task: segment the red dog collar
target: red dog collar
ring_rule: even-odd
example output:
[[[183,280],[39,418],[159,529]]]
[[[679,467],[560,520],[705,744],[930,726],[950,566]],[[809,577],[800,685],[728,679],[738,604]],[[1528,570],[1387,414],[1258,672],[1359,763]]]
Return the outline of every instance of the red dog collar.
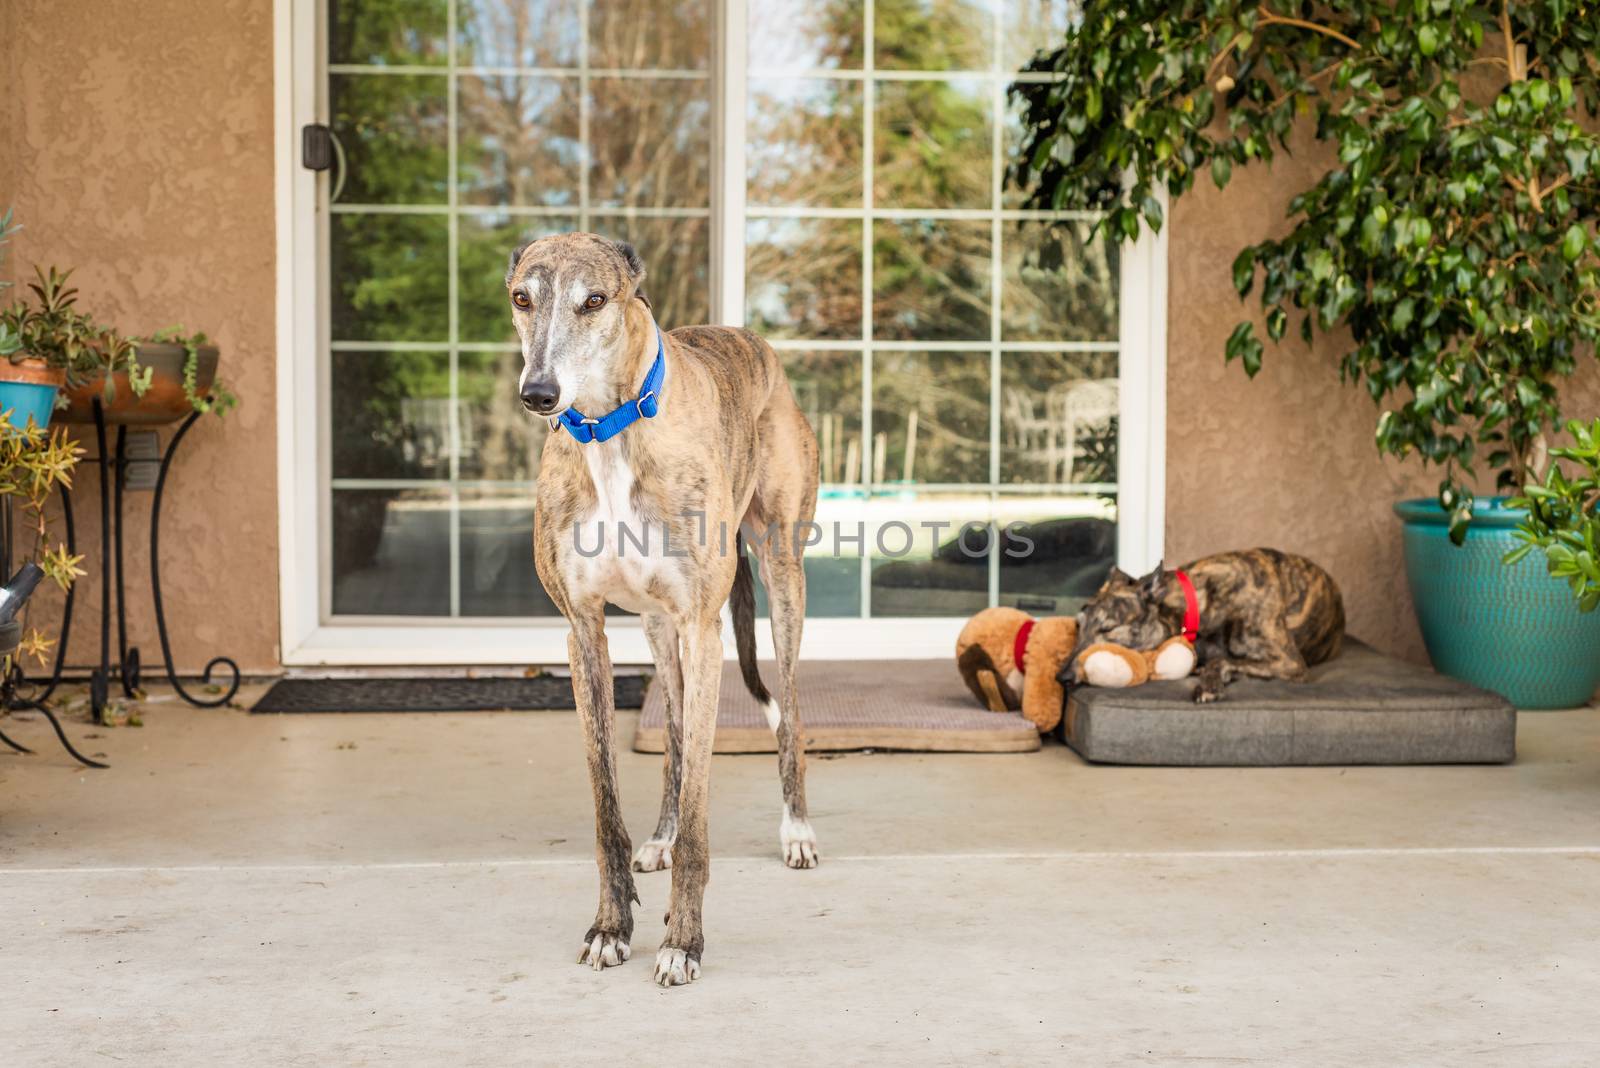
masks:
[[[1197,639],[1199,628],[1199,609],[1198,600],[1194,585],[1186,572],[1180,569],[1175,571],[1174,574],[1184,593],[1185,601],[1183,628],[1183,637],[1192,645]]]
[[[1035,621],[1029,618],[1020,627],[1014,640],[1013,655],[1015,664],[1019,673],[1025,673],[1024,662],[1024,655]]]

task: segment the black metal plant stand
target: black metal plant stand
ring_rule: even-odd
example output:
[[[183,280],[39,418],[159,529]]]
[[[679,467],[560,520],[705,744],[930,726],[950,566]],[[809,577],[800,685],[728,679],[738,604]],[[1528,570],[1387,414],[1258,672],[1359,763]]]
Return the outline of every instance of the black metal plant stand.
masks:
[[[101,617],[99,663],[90,676],[90,700],[94,723],[103,724],[110,699],[110,682],[114,671],[125,697],[134,698],[141,687],[142,665],[138,648],[128,646],[123,551],[123,497],[127,462],[125,425],[117,428],[114,454],[108,449],[105,415],[100,399],[93,401],[100,479],[101,556],[100,567]],[[185,688],[176,675],[162,597],[159,544],[161,510],[171,461],[182,441],[201,413],[195,410],[184,419],[160,457],[150,516],[151,593],[166,678],[176,694],[195,707],[219,707],[230,701],[240,688],[241,674],[236,662],[227,656],[214,656],[205,666],[201,681],[209,686],[219,666],[232,674],[218,697],[200,697]],[[74,750],[46,702],[60,685],[66,660],[76,588],[67,591],[54,665],[48,679],[27,681],[16,664],[0,683],[0,708],[32,708],[48,717],[64,747],[74,758],[91,767],[107,767]],[[75,527],[70,490],[61,488],[67,551],[76,552]],[[111,629],[113,588],[115,593],[117,657],[114,665],[111,658]],[[8,499],[4,519],[4,539],[9,559],[10,516]],[[22,753],[31,751],[0,733],[0,742]]]
[[[108,456],[106,425],[101,399],[95,398],[93,405],[99,457],[101,528],[101,633],[99,665],[91,675],[91,705],[95,722],[104,722],[113,667],[125,697],[135,698],[141,682],[141,659],[138,647],[129,647],[127,639],[123,553],[123,493],[126,469],[126,426],[117,427],[114,459]],[[162,503],[172,457],[201,413],[195,410],[185,418],[161,455],[150,515],[150,587],[166,678],[175,693],[195,707],[220,707],[232,699],[239,689],[242,675],[234,659],[218,655],[207,662],[201,680],[208,686],[220,665],[232,674],[219,697],[201,698],[185,688],[176,675],[164,610],[160,571],[159,538]],[[114,562],[118,660],[111,662],[111,624]],[[56,671],[58,678],[62,659],[58,656]],[[64,656],[65,631],[60,645]]]

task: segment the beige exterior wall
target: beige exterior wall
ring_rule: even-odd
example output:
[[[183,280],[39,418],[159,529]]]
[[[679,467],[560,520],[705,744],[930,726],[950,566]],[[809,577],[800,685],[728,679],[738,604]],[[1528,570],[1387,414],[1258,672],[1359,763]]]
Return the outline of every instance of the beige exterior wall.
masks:
[[[73,0],[11,0],[0,6],[0,202],[12,203],[25,226],[6,270],[13,279],[29,274],[34,263],[75,267],[84,305],[127,330],[145,332],[177,321],[210,332],[223,349],[223,372],[243,402],[227,421],[201,420],[174,468],[164,529],[169,612],[180,668],[194,669],[217,651],[234,655],[247,670],[271,670],[279,664],[274,368],[273,66],[271,0],[109,5]],[[1439,477],[1416,464],[1380,459],[1371,441],[1376,412],[1364,393],[1338,383],[1336,343],[1271,350],[1256,381],[1222,362],[1223,342],[1242,311],[1230,284],[1230,263],[1240,247],[1280,226],[1290,193],[1310,180],[1312,152],[1267,170],[1246,170],[1221,194],[1205,181],[1173,207],[1170,239],[1167,560],[1172,564],[1223,549],[1271,545],[1322,561],[1344,588],[1353,634],[1417,658],[1423,653],[1405,590],[1393,500],[1431,492]],[[151,663],[158,654],[145,590],[147,493],[131,497],[129,559],[132,635]],[[98,574],[81,584],[72,663],[85,663],[98,637]],[[97,560],[94,475],[84,471],[77,499],[84,549]],[[1568,407],[1573,414],[1600,414],[1600,374],[1590,359]]]
[[[222,374],[243,402],[224,422],[207,416],[193,428],[173,466],[163,512],[163,562],[168,616],[180,669],[196,669],[217,652],[234,656],[245,670],[272,670],[278,665],[274,313],[273,53],[271,0],[105,4],[76,0],[8,0],[0,6],[0,96],[0,204],[11,203],[24,226],[5,270],[13,280],[31,275],[34,264],[73,267],[82,306],[126,331],[144,333],[175,323],[209,332],[222,349]],[[131,634],[148,666],[160,660],[148,595],[148,493],[129,495],[127,559]],[[99,574],[91,573],[80,585],[69,662],[82,665],[98,654]],[[75,499],[82,548],[98,561],[97,479],[85,463]],[[93,427],[82,437],[93,451]]]

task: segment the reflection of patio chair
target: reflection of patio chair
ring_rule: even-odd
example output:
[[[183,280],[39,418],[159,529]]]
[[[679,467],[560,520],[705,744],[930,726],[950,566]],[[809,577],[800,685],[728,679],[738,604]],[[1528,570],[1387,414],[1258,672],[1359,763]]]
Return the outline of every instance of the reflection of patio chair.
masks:
[[[1116,378],[1075,382],[1051,389],[1046,399],[1051,421],[1062,435],[1064,468],[1061,483],[1074,482],[1080,433],[1105,425],[1118,414],[1118,384]],[[1049,460],[1053,473],[1056,455],[1053,442]]]
[[[1042,414],[1030,391],[1015,387],[1006,389],[1003,398],[1002,424],[1007,430],[1007,447],[1041,473],[1039,478],[1029,480],[1050,484],[1072,484],[1079,455],[1078,440],[1084,432],[1105,426],[1118,413],[1118,392],[1115,378],[1066,382],[1053,386],[1044,394]]]
[[[421,397],[401,399],[401,421],[406,430],[406,436],[402,444],[402,456],[408,464],[429,467],[441,467],[448,464],[449,446],[449,425],[451,402],[448,397]]]

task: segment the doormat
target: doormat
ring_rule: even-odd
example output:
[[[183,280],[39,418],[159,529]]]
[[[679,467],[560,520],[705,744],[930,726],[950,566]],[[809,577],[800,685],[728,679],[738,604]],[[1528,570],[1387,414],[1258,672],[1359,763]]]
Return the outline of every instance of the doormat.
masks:
[[[254,713],[430,712],[506,711],[574,709],[571,679],[543,675],[523,678],[501,677],[479,678],[374,678],[284,679],[275,683],[251,708]],[[618,708],[639,708],[644,701],[646,678],[637,675],[615,677],[615,701]]]
[[[961,752],[1018,752],[1038,750],[1041,739],[1032,723],[1017,713],[993,713],[977,706],[961,679],[952,658],[943,660],[801,661],[797,681],[805,746],[810,751],[874,749]],[[713,752],[720,753],[776,752],[776,742],[763,709],[745,690],[736,661],[724,663]],[[661,753],[665,744],[665,687],[650,687],[632,746],[638,752]],[[777,688],[777,672],[774,663],[763,662],[760,671],[769,689]]]

